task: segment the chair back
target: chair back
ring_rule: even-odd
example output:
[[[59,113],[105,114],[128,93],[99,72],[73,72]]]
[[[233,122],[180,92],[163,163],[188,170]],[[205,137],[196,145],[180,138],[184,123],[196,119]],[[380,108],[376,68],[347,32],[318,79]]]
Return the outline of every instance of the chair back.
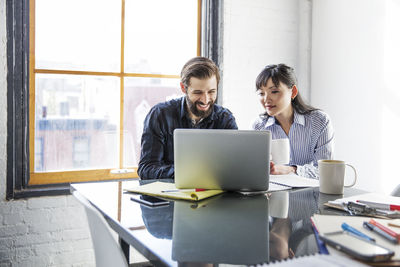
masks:
[[[398,185],[397,186],[391,193],[392,196],[400,197],[400,184]]]
[[[89,227],[91,234],[95,255],[96,265],[98,267],[127,267],[128,265],[125,257],[120,246],[111,233],[108,225],[101,213],[97,210],[82,196],[75,190],[72,195],[84,206],[87,216]]]

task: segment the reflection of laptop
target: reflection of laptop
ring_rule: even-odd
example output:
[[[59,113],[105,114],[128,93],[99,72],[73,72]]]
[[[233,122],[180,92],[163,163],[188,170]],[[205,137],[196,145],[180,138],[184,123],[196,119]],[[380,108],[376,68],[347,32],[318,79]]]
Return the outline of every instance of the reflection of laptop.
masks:
[[[268,190],[269,180],[269,160],[271,135],[269,131],[226,130],[210,129],[176,129],[174,132],[174,153],[175,175],[175,184],[177,188],[190,188],[219,189],[235,191],[259,191]]]
[[[241,197],[234,193],[226,193],[226,194],[214,197],[195,204],[182,201],[175,201],[173,220],[172,259],[181,262],[225,263],[228,264],[256,264],[269,261],[269,245],[268,198],[263,194],[250,197]]]

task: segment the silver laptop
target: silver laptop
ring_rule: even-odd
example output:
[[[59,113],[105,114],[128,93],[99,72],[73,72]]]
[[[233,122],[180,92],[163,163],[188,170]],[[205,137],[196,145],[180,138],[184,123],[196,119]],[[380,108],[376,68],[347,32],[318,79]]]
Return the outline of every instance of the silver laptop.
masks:
[[[219,189],[230,191],[263,191],[268,190],[269,180],[269,159],[270,153],[271,133],[267,131],[232,130],[212,129],[176,129],[174,132],[174,149],[175,183],[176,187],[181,189],[188,188]]]

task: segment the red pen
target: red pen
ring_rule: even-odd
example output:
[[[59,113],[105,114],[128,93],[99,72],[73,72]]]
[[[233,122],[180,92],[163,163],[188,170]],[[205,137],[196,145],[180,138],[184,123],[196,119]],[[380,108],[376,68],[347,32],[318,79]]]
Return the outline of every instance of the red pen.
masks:
[[[197,192],[204,191],[207,189],[202,189],[198,188],[200,189],[179,189],[165,190],[161,191],[162,193],[177,192]]]
[[[379,223],[373,219],[370,219],[369,223],[377,227],[391,236],[397,239],[399,243],[400,238],[400,234],[397,233],[390,229]]]
[[[389,210],[393,211],[397,210],[400,211],[400,205],[388,204],[372,202],[361,200],[357,200],[356,202],[363,204],[365,204],[370,207],[373,208],[385,210]]]

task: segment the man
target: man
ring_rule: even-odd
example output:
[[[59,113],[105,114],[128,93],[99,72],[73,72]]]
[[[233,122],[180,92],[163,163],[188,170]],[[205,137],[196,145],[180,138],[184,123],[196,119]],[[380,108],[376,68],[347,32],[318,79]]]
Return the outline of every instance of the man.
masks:
[[[227,109],[215,104],[217,96],[217,90],[220,77],[218,68],[213,61],[203,57],[195,57],[188,61],[184,66],[181,72],[181,78],[180,87],[185,96],[155,105],[150,111],[146,117],[144,123],[144,128],[141,143],[141,156],[139,164],[138,173],[141,179],[175,178],[174,177],[173,133],[175,129],[180,128],[213,129],[237,129],[236,121],[231,112]]]

